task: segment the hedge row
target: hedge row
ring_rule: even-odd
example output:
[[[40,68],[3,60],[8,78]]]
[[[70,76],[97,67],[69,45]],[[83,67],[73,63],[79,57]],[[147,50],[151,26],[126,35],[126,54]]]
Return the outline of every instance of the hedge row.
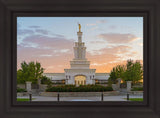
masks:
[[[96,92],[109,91],[113,91],[112,87],[106,87],[99,85],[81,85],[77,87],[74,85],[58,85],[60,86],[56,86],[46,89],[47,92]]]

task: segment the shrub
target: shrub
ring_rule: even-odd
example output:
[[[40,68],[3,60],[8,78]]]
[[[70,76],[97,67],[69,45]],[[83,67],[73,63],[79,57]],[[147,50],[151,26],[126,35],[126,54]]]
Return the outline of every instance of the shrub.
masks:
[[[45,76],[42,76],[41,79],[41,84],[48,84],[53,82],[47,77]]]
[[[130,90],[132,91],[143,91],[143,87],[135,87]]]
[[[74,85],[58,85],[60,86],[56,86],[49,88],[46,89],[47,92],[97,92],[108,91],[112,91],[113,90],[112,87],[106,87],[99,85],[81,85],[77,87]]]
[[[27,90],[22,88],[17,88],[17,92],[27,92]]]

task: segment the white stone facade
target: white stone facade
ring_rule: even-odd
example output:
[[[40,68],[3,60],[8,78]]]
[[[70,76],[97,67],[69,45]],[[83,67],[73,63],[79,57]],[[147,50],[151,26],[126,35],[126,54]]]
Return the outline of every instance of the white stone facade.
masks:
[[[72,61],[70,61],[70,68],[68,69],[64,69],[64,72],[66,73],[44,73],[44,75],[50,78],[51,78],[52,81],[59,80],[65,80],[65,84],[69,84],[78,85],[82,84],[83,85],[91,84],[95,84],[95,80],[108,80],[109,77],[107,73],[102,73],[97,74],[95,73],[96,69],[90,69],[90,61],[87,61],[86,56],[86,49],[85,44],[86,43],[82,42],[82,32],[78,31],[80,32],[77,32],[78,38],[78,42],[75,42],[75,46],[73,47],[74,51],[74,57]]]
[[[66,77],[65,74],[66,73],[44,73],[43,75],[47,76],[49,78],[54,82],[59,82],[65,80],[66,85],[67,83],[67,81],[71,81],[71,80],[67,80],[72,77],[70,76],[72,75],[70,75]],[[95,77],[94,75],[95,80],[93,80],[93,81],[97,80],[96,81],[98,80],[98,82],[102,82],[102,83],[107,81],[109,77],[109,73],[95,73]],[[72,81],[73,84],[74,80],[72,80]],[[83,74],[82,74],[80,75],[85,75]],[[90,76],[87,77],[90,78]],[[75,77],[74,75],[73,77]]]

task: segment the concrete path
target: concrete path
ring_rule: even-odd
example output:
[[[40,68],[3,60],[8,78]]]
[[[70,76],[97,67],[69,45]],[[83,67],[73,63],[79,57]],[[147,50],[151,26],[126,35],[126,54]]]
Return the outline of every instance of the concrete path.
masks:
[[[60,97],[60,101],[101,101],[101,97]],[[126,98],[126,95],[121,95],[119,96],[104,96],[104,101],[127,101],[127,100],[123,98]],[[33,101],[57,101],[57,97],[52,97],[38,96],[34,96],[31,98],[34,98]],[[143,98],[143,96],[132,96],[131,94],[130,98]],[[23,96],[25,97],[17,97],[20,98],[30,98],[27,96]]]

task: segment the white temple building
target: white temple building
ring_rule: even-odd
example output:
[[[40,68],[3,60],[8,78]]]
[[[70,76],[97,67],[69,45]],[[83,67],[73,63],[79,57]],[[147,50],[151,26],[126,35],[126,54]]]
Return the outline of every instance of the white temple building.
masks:
[[[65,84],[82,85],[92,84],[101,83],[106,83],[109,77],[109,73],[95,73],[96,71],[96,69],[90,69],[90,61],[87,60],[86,55],[86,49],[85,44],[86,43],[82,42],[82,36],[81,27],[79,23],[79,32],[77,32],[78,38],[78,42],[75,42],[74,51],[74,57],[72,61],[70,61],[70,68],[68,69],[64,69],[64,73],[44,73],[43,75],[47,76],[48,77],[53,81],[51,82],[62,84],[62,83]]]

